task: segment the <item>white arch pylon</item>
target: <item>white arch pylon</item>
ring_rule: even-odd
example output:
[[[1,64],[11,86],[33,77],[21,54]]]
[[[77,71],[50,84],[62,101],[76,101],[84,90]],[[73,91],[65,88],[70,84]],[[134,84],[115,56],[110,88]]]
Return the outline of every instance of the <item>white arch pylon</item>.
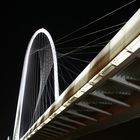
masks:
[[[58,70],[57,59],[56,52],[53,40],[51,36],[48,31],[43,28],[42,28],[38,30],[37,30],[32,37],[27,48],[27,50],[25,56],[23,68],[22,74],[20,87],[18,100],[16,114],[14,127],[13,136],[13,140],[19,140],[20,138],[20,129],[21,121],[22,111],[23,105],[24,95],[26,80],[27,75],[28,67],[29,58],[33,42],[37,35],[41,33],[45,34],[49,41],[51,48],[53,57],[54,67],[54,92],[55,102],[58,99],[59,95],[59,91],[58,74]]]

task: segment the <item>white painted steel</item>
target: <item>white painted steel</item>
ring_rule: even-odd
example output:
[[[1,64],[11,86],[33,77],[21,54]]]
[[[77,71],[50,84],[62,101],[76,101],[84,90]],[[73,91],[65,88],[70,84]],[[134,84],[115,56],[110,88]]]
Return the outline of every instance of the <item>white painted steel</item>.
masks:
[[[57,60],[55,47],[51,36],[48,31],[42,28],[42,29],[37,30],[32,37],[27,48],[26,55],[25,53],[25,58],[24,62],[22,75],[20,88],[19,92],[19,96],[18,101],[16,115],[14,129],[13,136],[13,140],[19,140],[20,130],[21,118],[23,105],[24,95],[26,80],[27,76],[28,66],[29,58],[33,42],[37,35],[41,33],[45,34],[49,41],[51,48],[53,56],[54,68],[54,86],[55,100],[57,100],[59,96],[59,90],[58,75],[58,71]]]

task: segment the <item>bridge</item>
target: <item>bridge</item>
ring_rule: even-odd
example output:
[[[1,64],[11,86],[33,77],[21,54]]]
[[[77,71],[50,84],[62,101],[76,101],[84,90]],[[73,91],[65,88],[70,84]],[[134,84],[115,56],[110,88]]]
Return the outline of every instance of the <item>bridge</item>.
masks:
[[[92,132],[98,131],[129,120],[140,117],[140,8],[121,29],[117,33],[100,52],[87,66],[69,86],[61,93],[59,88],[60,82],[59,82],[57,58],[55,47],[52,39],[49,33],[45,29],[41,29],[36,32],[31,39],[28,46],[25,58],[22,76],[16,115],[14,131],[13,136],[13,140],[38,140],[75,139],[79,136]]]

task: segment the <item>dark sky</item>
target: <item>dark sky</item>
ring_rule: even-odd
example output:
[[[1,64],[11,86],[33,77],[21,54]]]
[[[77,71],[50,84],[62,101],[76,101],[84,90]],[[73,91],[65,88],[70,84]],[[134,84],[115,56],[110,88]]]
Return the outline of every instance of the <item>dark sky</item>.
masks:
[[[76,3],[76,1],[72,2],[66,1],[64,3],[56,2],[51,2],[47,0],[45,3],[39,1],[37,2],[33,1],[33,3],[29,2],[15,1],[10,3],[6,3],[2,5],[3,7],[1,11],[1,36],[1,53],[0,57],[1,63],[1,92],[0,96],[1,102],[0,101],[1,109],[1,125],[0,140],[5,140],[8,135],[12,135],[14,124],[15,115],[21,75],[23,62],[26,48],[31,37],[36,30],[43,27],[49,31],[54,41],[71,32],[91,22],[125,4],[132,0],[106,0],[80,1]],[[138,2],[134,2],[134,3],[117,12],[95,24],[69,37],[68,39],[85,34],[90,32],[126,21],[136,12],[139,7]],[[111,140],[114,136],[117,139],[126,139],[124,138],[136,139],[138,136],[138,130],[140,130],[140,118],[129,122],[125,124],[114,127],[106,130],[102,132],[95,133],[95,139],[101,140],[102,138]],[[65,44],[55,47],[64,47],[71,46],[70,44]],[[77,46],[81,45],[78,41]]]

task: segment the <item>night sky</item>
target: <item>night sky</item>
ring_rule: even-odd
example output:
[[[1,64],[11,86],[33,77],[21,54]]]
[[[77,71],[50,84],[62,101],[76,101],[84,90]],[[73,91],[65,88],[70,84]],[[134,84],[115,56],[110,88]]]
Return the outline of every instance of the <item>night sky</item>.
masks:
[[[1,46],[0,44],[1,50],[0,49],[1,55],[0,54],[1,65],[1,77],[0,75],[1,83],[1,92],[0,96],[1,102],[0,101],[1,111],[1,125],[0,140],[5,140],[8,135],[12,135],[13,131],[15,115],[18,95],[23,64],[25,52],[29,41],[34,32],[40,28],[44,28],[49,31],[54,41],[75,30],[93,21],[123,5],[131,1],[132,0],[105,0],[103,3],[103,0],[83,1],[84,2],[78,1],[71,2],[67,1],[63,3],[50,2],[51,1],[46,0],[45,4],[40,1],[31,3],[31,2],[14,1],[14,2],[2,4],[3,8],[1,11],[2,16],[0,17],[1,21]],[[120,139],[121,140],[125,139],[129,139],[133,140],[138,139],[140,127],[140,118],[102,131],[79,139],[89,139],[99,140],[103,139],[114,140]],[[107,27],[127,21],[137,10],[139,6],[138,2],[135,2],[130,5],[117,12],[95,24],[75,34],[71,35],[68,39],[82,35]],[[79,40],[81,41],[74,44],[63,44],[55,47],[71,47],[71,45],[75,45],[77,46],[85,43],[87,40]]]

